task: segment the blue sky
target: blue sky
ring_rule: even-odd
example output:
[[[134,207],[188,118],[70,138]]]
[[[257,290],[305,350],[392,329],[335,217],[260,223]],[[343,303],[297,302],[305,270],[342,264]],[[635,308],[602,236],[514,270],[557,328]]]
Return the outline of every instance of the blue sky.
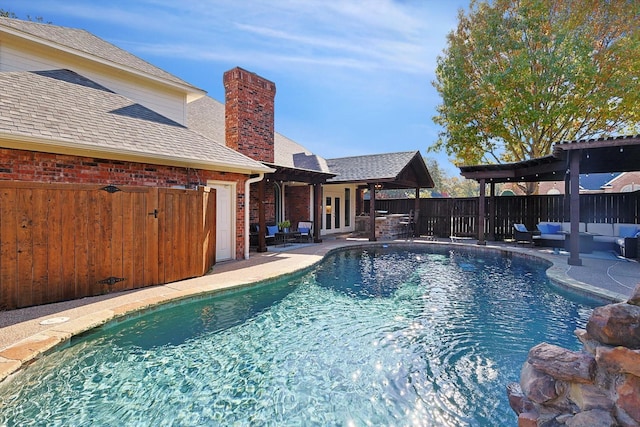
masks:
[[[0,8],[13,12],[21,18],[40,16],[56,25],[82,28],[162,68],[204,90],[215,99],[224,100],[222,77],[224,71],[239,66],[271,80],[276,84],[275,126],[277,131],[326,158],[398,151],[420,150],[426,157],[435,158],[451,177],[459,173],[443,153],[427,153],[425,149],[436,140],[440,129],[432,121],[440,97],[432,86],[437,57],[446,46],[446,35],[456,26],[458,9],[468,9],[468,0],[200,0],[183,1],[167,0],[63,0],[0,0]]]

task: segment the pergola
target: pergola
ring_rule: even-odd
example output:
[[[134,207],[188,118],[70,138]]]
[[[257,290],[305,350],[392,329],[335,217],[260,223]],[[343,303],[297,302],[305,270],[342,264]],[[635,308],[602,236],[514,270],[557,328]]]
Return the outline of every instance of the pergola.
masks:
[[[332,173],[328,173],[305,169],[287,167],[269,163],[264,164],[275,169],[275,172],[266,174],[264,179],[258,182],[258,197],[261,201],[265,200],[265,182],[285,181],[306,183],[313,186],[314,190],[314,223],[313,228],[314,236],[314,240],[317,244],[322,241],[320,238],[322,202],[322,184],[336,175]],[[267,250],[266,245],[266,225],[264,204],[260,203],[258,209],[259,224],[258,243],[258,252],[264,252]]]
[[[551,155],[514,163],[470,166],[460,166],[462,176],[478,181],[480,185],[480,195],[478,215],[478,244],[485,244],[484,231],[486,184],[490,183],[490,198],[495,197],[495,183],[516,182],[565,181],[565,197],[569,198],[571,234],[579,235],[580,208],[579,197],[579,174],[640,171],[640,135],[563,142],[555,143]],[[569,265],[583,265],[579,255],[579,239],[570,239],[570,256],[568,261]],[[495,217],[495,212],[489,212],[490,223]],[[490,210],[494,207],[495,203],[490,203]]]

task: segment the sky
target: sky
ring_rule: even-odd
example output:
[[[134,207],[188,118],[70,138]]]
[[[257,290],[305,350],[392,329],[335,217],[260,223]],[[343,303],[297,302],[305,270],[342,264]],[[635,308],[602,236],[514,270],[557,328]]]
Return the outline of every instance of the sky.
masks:
[[[55,25],[84,29],[204,90],[213,98],[224,102],[223,72],[238,66],[264,77],[276,83],[275,126],[277,131],[325,158],[344,157],[388,152],[420,150],[424,156],[435,159],[449,176],[458,176],[459,172],[444,153],[427,152],[442,129],[431,120],[441,99],[433,86],[437,58],[446,47],[446,35],[457,26],[458,9],[468,9],[468,0],[191,0],[184,1],[165,0],[0,0],[0,8],[14,13],[21,19],[40,17]]]

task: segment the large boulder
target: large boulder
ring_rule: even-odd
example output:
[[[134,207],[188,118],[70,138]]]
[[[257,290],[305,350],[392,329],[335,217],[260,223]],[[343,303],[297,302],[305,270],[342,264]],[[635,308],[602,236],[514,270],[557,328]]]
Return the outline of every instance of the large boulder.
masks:
[[[536,403],[541,404],[557,399],[560,395],[558,388],[562,389],[562,385],[557,385],[554,378],[536,369],[529,363],[525,361],[521,373],[520,383],[522,391],[528,399]]]
[[[626,373],[640,377],[640,350],[633,350],[623,347],[613,347],[599,346],[596,351],[596,360],[599,367],[615,374]]]
[[[545,343],[541,343],[530,349],[527,361],[536,369],[551,376],[556,379],[570,382],[585,383],[592,383],[595,375],[596,365],[594,357],[586,353],[571,351],[558,346]]]
[[[637,423],[640,424],[640,378],[631,375],[627,375],[624,382],[618,385],[617,389],[616,389],[618,397],[616,402],[616,406],[623,411],[632,419]]]
[[[618,424],[611,414],[610,412],[601,410],[589,410],[591,411],[580,412],[565,422],[567,427],[617,427]]]
[[[624,346],[633,349],[640,349],[640,306],[624,303],[618,303],[595,308],[587,323],[586,328],[589,335],[594,339],[602,343],[614,346]]]
[[[614,408],[614,403],[608,391],[602,388],[592,384],[571,383],[569,389],[569,399],[576,404],[581,411],[587,411],[595,409],[609,411]]]

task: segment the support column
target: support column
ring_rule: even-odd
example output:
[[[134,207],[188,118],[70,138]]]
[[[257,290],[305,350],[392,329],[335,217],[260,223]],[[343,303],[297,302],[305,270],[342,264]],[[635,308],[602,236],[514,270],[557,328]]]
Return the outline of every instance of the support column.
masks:
[[[495,192],[495,182],[490,182],[490,187],[489,210],[489,228],[488,232],[490,241],[496,241],[495,232],[496,207]]]
[[[478,219],[478,238],[477,245],[486,245],[484,224],[485,220],[485,216],[486,182],[484,178],[479,180],[480,186],[479,196]]]
[[[265,208],[265,183],[266,179],[262,179],[262,180],[258,182],[258,222],[259,226],[258,233],[258,245],[257,252],[267,252],[266,239],[266,231]]]
[[[321,237],[322,217],[322,195],[323,195],[321,183],[316,183],[313,185],[314,191],[314,200],[313,231],[313,238],[315,243],[321,243],[322,241]]]
[[[582,261],[579,256],[580,248],[579,230],[580,214],[579,183],[580,155],[579,151],[569,150],[568,154],[570,157],[570,218],[570,232],[571,236],[570,243],[570,256],[568,260],[568,264],[578,266],[582,265]]]
[[[413,226],[414,228],[413,230],[414,236],[412,236],[417,238],[420,237],[419,221],[420,215],[419,217],[420,211],[420,188],[416,186],[415,191],[414,216],[413,220],[414,222]]]
[[[375,200],[375,186],[374,182],[369,184],[370,200],[370,207],[369,211],[370,221],[370,234],[369,241],[377,241],[376,236],[376,229]]]

